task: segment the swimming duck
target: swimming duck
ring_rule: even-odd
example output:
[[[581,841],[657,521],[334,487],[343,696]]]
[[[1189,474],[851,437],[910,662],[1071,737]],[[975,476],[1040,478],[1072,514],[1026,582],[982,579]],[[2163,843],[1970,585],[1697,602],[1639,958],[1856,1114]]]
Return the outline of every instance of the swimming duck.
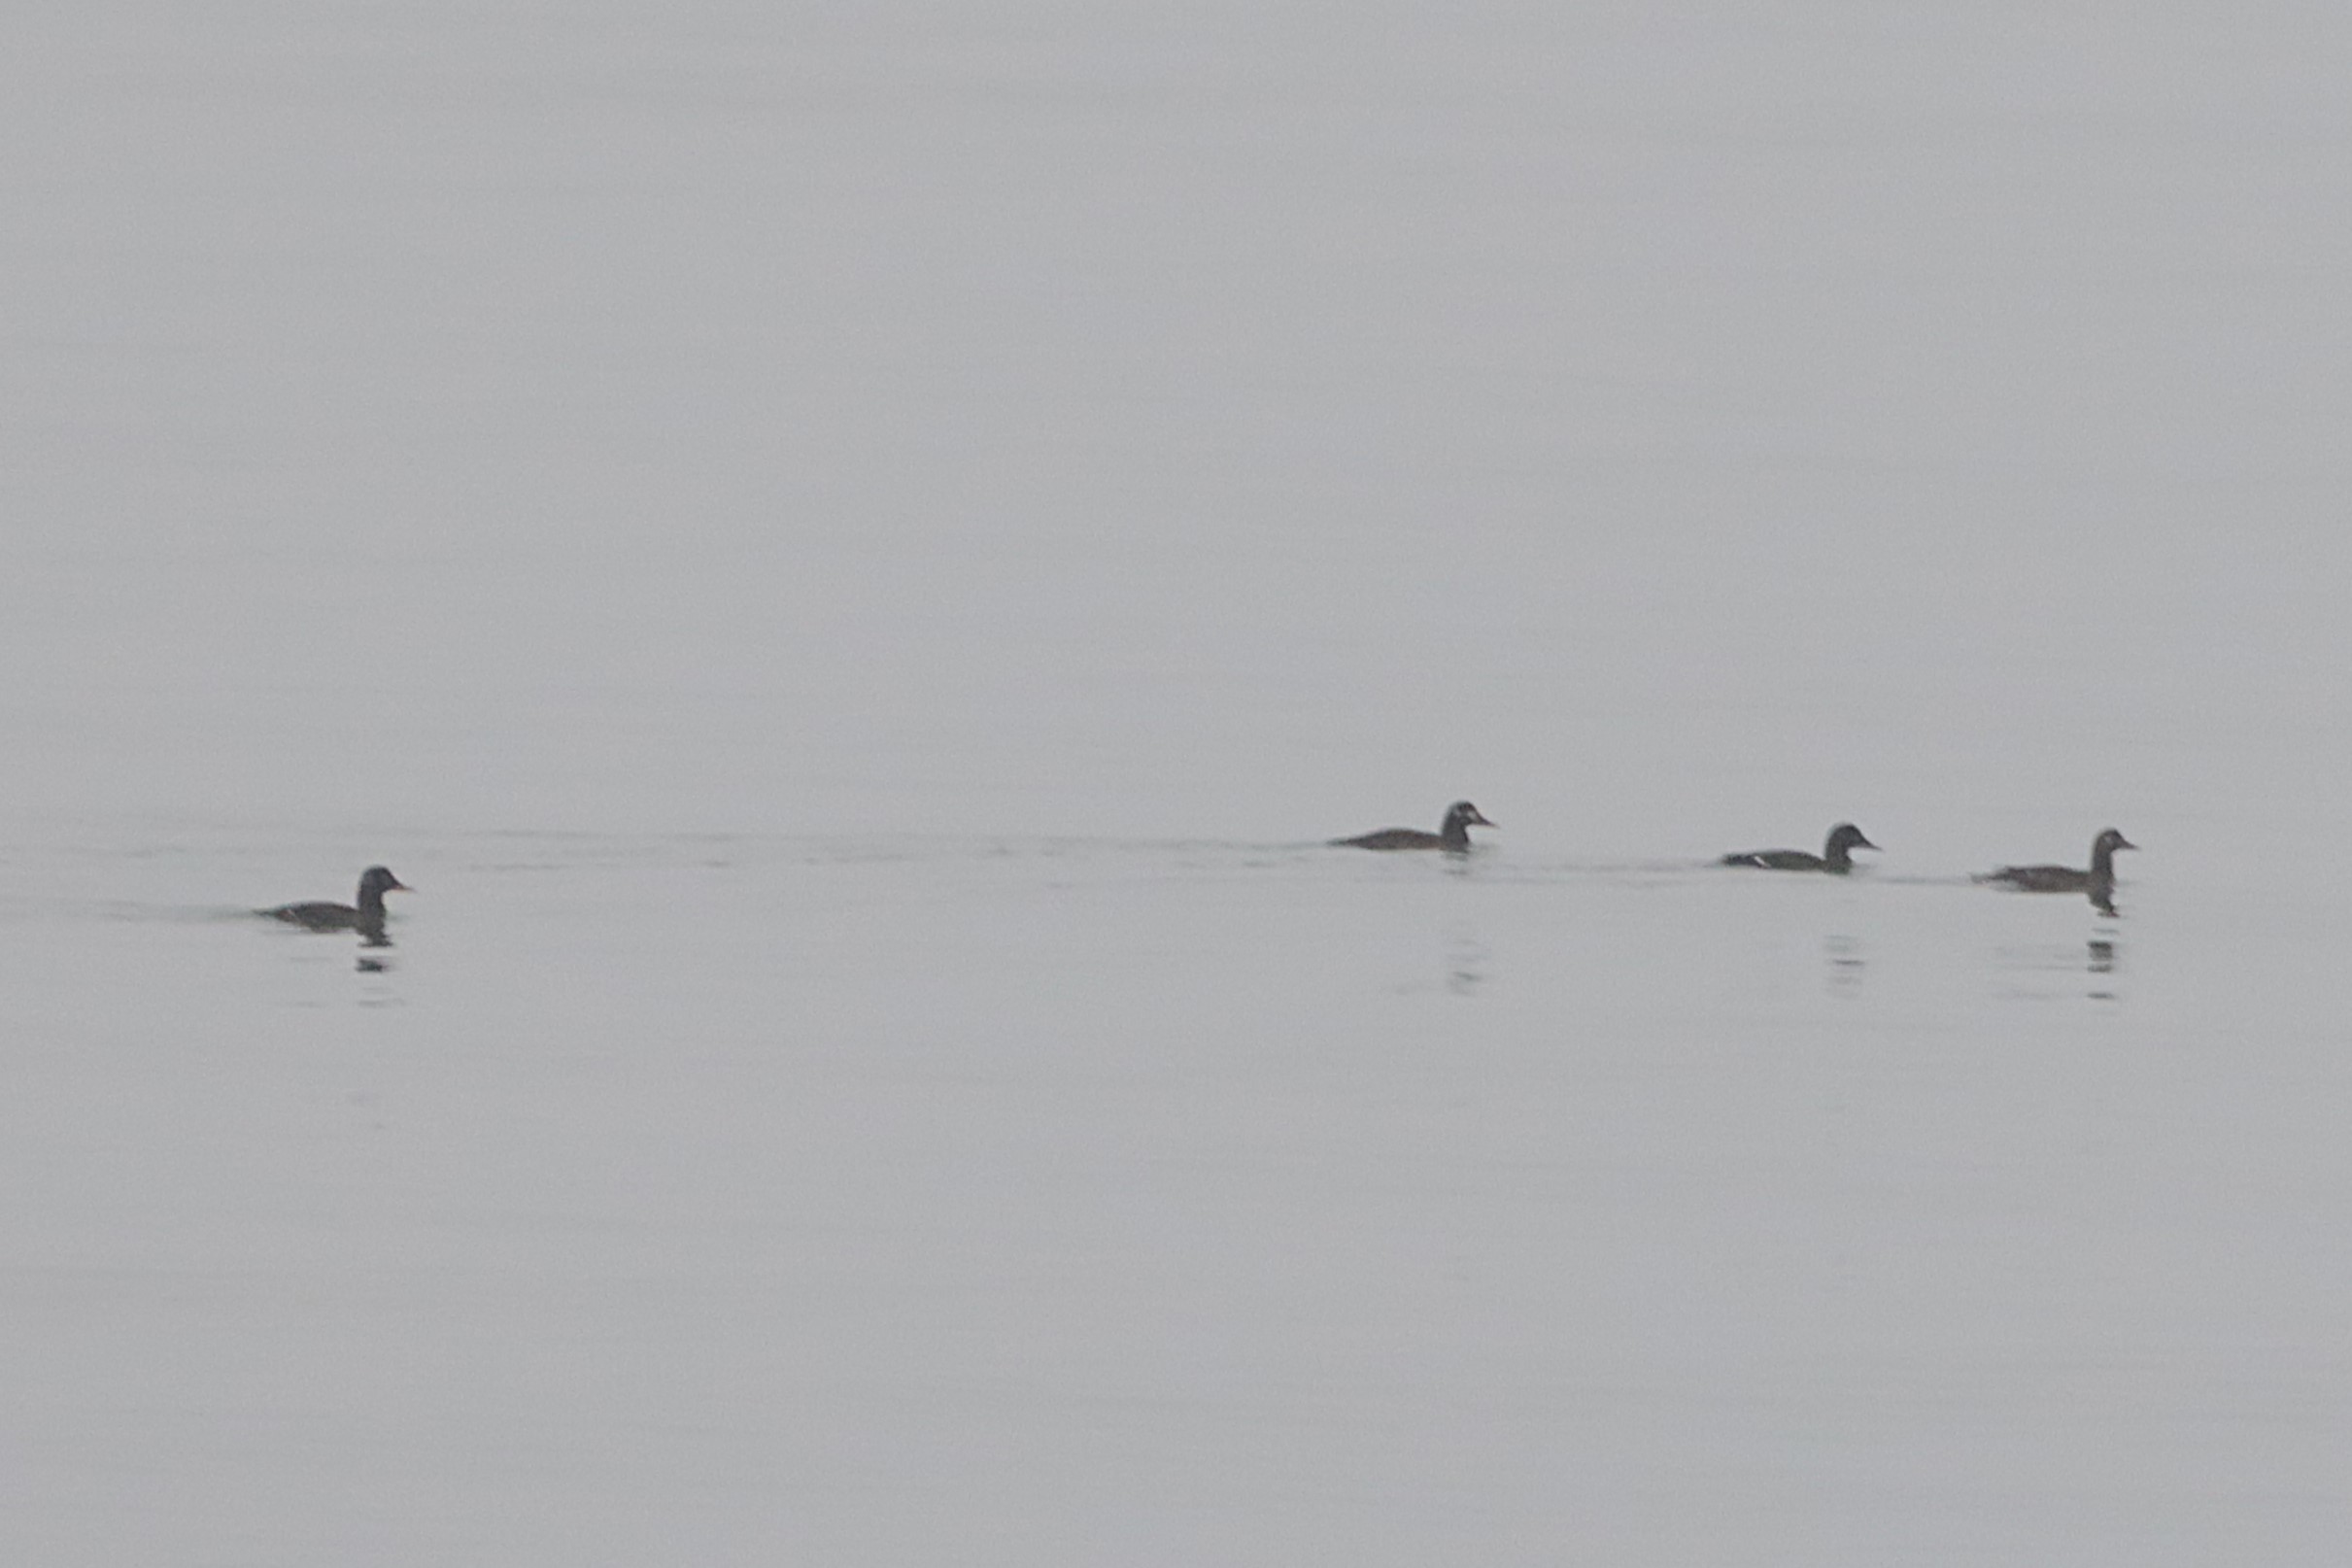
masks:
[[[1854,823],[1843,822],[1834,826],[1827,835],[1824,852],[1820,855],[1798,850],[1781,849],[1731,853],[1721,856],[1718,864],[1728,867],[1741,867],[1845,874],[1854,868],[1850,853],[1856,848],[1879,850]]]
[[[363,872],[358,882],[357,907],[325,901],[293,903],[256,911],[260,914],[321,932],[347,930],[381,933],[386,917],[384,895],[390,891],[413,891],[395,877],[385,866],[372,866]]]
[[[1434,834],[1415,829],[1393,828],[1330,841],[1333,846],[1353,847],[1375,850],[1442,850],[1454,853],[1466,853],[1472,846],[1468,831],[1472,825],[1495,827],[1471,801],[1455,801],[1446,812],[1439,832]]]
[[[1976,882],[2028,892],[2045,893],[2085,893],[2106,912],[2112,912],[2111,899],[2115,883],[2113,857],[2116,851],[2137,849],[2118,830],[2103,829],[2092,845],[2090,869],[2051,865],[2002,867],[1973,878]]]

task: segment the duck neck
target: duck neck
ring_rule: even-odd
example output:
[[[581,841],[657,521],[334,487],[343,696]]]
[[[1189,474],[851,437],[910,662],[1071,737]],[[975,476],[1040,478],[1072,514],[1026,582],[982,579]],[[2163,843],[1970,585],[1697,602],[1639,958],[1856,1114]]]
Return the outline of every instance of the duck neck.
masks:
[[[2113,864],[2114,846],[2102,840],[2095,845],[2090,871],[2091,880],[2095,884],[2111,886],[2114,880]]]
[[[1459,816],[1449,814],[1442,824],[1439,836],[1446,849],[1466,851],[1471,844],[1467,821]]]

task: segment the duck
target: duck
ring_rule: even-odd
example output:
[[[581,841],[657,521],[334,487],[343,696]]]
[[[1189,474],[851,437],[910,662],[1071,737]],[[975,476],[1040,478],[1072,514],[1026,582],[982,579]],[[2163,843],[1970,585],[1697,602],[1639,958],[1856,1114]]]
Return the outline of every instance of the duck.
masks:
[[[2138,849],[2119,830],[2108,828],[2101,831],[2093,842],[2089,869],[2052,865],[2008,866],[1973,877],[1978,883],[2035,893],[2084,893],[2104,911],[2112,913],[2112,895],[2115,884],[2113,859],[2116,851]]]
[[[1799,850],[1778,849],[1726,853],[1717,863],[1722,866],[1846,874],[1854,869],[1850,853],[1855,849],[1879,850],[1853,822],[1839,822],[1829,831],[1822,855]]]
[[[320,932],[349,930],[381,933],[386,917],[384,895],[391,891],[414,891],[382,865],[366,868],[358,884],[357,906],[327,902],[311,902],[287,904],[256,911],[262,915]]]
[[[1459,800],[1447,809],[1438,833],[1403,828],[1389,828],[1355,836],[1329,840],[1332,846],[1386,851],[1395,850],[1441,850],[1457,854],[1466,853],[1473,847],[1468,831],[1471,826],[1497,827],[1471,802]]]

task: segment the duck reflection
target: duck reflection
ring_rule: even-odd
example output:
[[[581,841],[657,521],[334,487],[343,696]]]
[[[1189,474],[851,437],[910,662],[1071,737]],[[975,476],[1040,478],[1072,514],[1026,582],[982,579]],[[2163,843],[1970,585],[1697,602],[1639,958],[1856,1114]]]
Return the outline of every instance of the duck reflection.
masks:
[[[1826,968],[1826,986],[1830,995],[1852,999],[1859,995],[1866,966],[1862,944],[1859,939],[1849,936],[1830,935],[1824,937],[1823,947]]]
[[[392,967],[391,960],[383,955],[394,947],[380,917],[370,923],[358,925],[360,951],[356,963],[357,971],[363,973],[380,973],[388,971]]]
[[[2116,980],[2121,971],[2122,946],[2112,930],[2095,932],[2081,946],[2055,943],[2008,945],[1994,949],[1995,967],[2007,976],[2004,994],[2020,1000],[2061,1000],[2073,995],[2103,1003],[2121,1000]],[[2077,979],[2061,983],[2059,976],[2074,975]]]
[[[1472,931],[1456,931],[1449,937],[1446,959],[1448,992],[1459,996],[1473,996],[1485,981],[1490,960],[1489,950]]]
[[[2088,994],[2094,1001],[2110,1002],[2119,1000],[2112,978],[2118,967],[2118,946],[2111,937],[2096,936],[2087,941],[2088,972],[2096,978]]]

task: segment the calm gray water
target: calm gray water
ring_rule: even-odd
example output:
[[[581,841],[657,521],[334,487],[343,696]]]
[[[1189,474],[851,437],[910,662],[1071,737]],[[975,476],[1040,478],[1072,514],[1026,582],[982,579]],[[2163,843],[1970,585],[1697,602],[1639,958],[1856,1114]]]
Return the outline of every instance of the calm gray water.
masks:
[[[33,1563],[971,1563],[2339,1564],[2352,1530],[2347,847],[2336,824],[2352,748],[2345,641],[2347,24],[2301,11],[1620,8],[816,7],[51,7],[0,55],[0,993],[1,1556]],[[2132,835],[2117,914],[1969,885],[1998,862],[2081,860],[2108,823]],[[339,897],[377,860],[408,881],[384,949],[254,920],[255,905]],[[1468,796],[1502,825],[1467,862],[1319,848]],[[1847,881],[1717,869],[1717,851],[1818,842],[1844,817],[1887,849]]]

